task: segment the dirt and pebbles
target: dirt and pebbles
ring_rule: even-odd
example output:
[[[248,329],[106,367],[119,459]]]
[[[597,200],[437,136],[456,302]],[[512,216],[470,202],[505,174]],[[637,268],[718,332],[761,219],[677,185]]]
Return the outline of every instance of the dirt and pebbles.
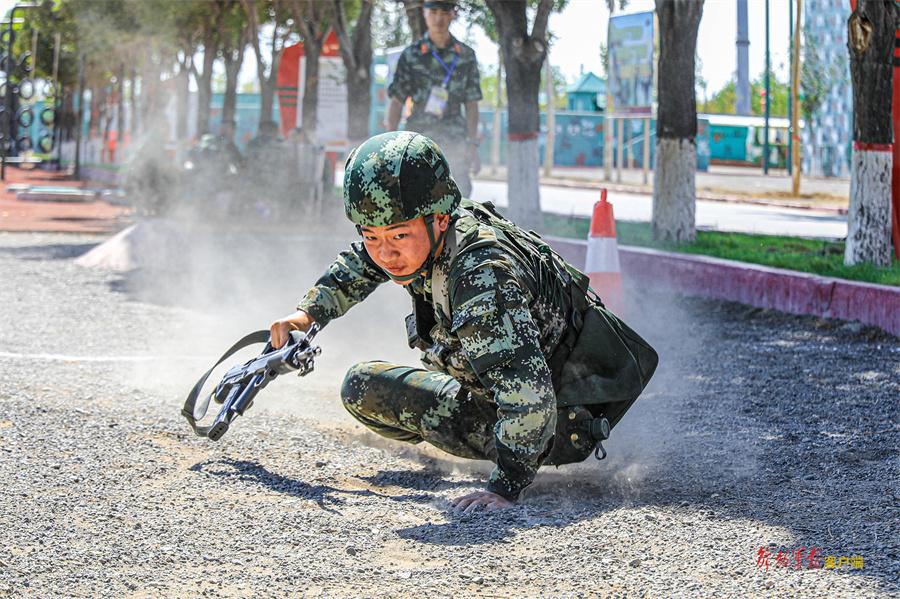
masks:
[[[342,369],[359,358],[415,359],[403,346],[401,294],[381,293],[322,332],[319,371],[307,379],[279,378],[218,444],[194,437],[178,412],[186,390],[231,340],[287,311],[324,262],[328,244],[290,238],[269,265],[243,277],[253,263],[233,262],[240,286],[213,262],[177,280],[147,273],[126,275],[78,267],[73,261],[103,237],[0,233],[0,596],[69,597],[267,596],[726,597],[891,597],[900,593],[898,421],[900,390],[900,340],[858,325],[796,317],[729,304],[670,297],[641,297],[632,320],[662,353],[661,368],[645,394],[613,433],[607,460],[543,471],[515,509],[460,517],[449,508],[449,499],[480,487],[489,465],[450,460],[436,451],[382,441],[360,429],[342,412],[337,394]],[[813,547],[821,558],[861,556],[863,563],[811,570],[806,559]],[[794,551],[803,548],[804,561],[795,569]],[[779,552],[791,555],[787,567],[775,560]],[[318,251],[308,270],[296,265]],[[758,557],[769,553],[768,570]],[[168,248],[187,257],[186,247]]]

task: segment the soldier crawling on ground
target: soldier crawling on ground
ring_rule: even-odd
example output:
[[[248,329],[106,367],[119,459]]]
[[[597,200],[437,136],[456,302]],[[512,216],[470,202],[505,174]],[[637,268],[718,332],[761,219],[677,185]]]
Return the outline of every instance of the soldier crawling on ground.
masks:
[[[346,214],[363,238],[341,254],[298,304],[296,312],[269,325],[274,347],[282,347],[292,329],[306,330],[314,321],[323,326],[366,298],[379,285],[391,279],[405,288],[412,296],[413,314],[406,319],[410,345],[421,350],[425,370],[378,361],[357,364],[346,374],[341,393],[344,405],[355,418],[383,437],[413,443],[425,441],[458,457],[490,460],[496,464],[485,489],[453,500],[459,511],[508,507],[530,483],[541,465],[582,462],[608,434],[643,389],[655,369],[657,357],[653,349],[613,314],[607,311],[587,284],[587,277],[563,261],[539,237],[516,226],[488,206],[462,199],[443,153],[432,140],[412,132],[390,132],[373,137],[351,152],[346,164],[343,193]]]

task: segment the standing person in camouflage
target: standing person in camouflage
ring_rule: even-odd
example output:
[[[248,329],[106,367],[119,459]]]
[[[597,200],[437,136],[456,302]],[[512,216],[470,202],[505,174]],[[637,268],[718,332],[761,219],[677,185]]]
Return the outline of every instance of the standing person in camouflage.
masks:
[[[453,37],[448,28],[457,15],[455,1],[426,1],[423,8],[427,29],[425,36],[406,48],[400,56],[393,79],[388,89],[390,100],[387,112],[386,127],[391,132],[397,130],[406,98],[412,98],[413,108],[405,126],[406,130],[418,132],[434,140],[444,152],[463,196],[468,198],[471,193],[470,171],[476,173],[481,169],[478,153],[478,102],[482,97],[476,56],[473,50]],[[465,106],[465,116],[460,107]]]
[[[586,276],[568,265],[534,234],[522,230],[483,205],[462,199],[442,152],[432,140],[410,131],[377,135],[354,150],[346,162],[344,185],[345,212],[364,238],[342,253],[299,303],[297,312],[270,324],[273,346],[280,347],[293,329],[306,330],[314,321],[324,325],[366,298],[379,285],[390,280],[404,286],[413,300],[413,314],[406,319],[410,345],[421,349],[426,370],[378,361],[357,364],[347,373],[340,395],[349,412],[374,432],[389,438],[412,443],[427,442],[458,457],[490,460],[496,464],[486,489],[454,500],[458,510],[508,507],[532,481],[540,465],[583,461],[607,435],[642,390],[656,365],[656,353],[625,325],[588,296]]]

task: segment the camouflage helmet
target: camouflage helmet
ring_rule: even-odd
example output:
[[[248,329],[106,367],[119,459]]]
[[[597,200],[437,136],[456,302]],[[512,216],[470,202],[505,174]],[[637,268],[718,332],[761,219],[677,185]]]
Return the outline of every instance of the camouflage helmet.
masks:
[[[392,225],[419,217],[435,214],[451,214],[460,203],[461,195],[455,181],[451,178],[448,162],[435,142],[420,134],[408,131],[396,131],[374,136],[353,150],[346,161],[343,189],[345,212],[349,220],[359,226],[375,227]]]

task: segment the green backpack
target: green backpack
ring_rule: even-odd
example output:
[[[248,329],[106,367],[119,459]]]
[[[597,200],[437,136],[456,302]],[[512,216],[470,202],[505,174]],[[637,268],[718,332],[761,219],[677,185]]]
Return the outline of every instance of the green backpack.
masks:
[[[499,214],[490,203],[478,203],[463,198],[460,208],[472,214],[480,222],[493,228],[497,234],[496,243],[512,254],[525,257],[530,262],[540,261],[564,282],[572,302],[571,317],[567,333],[548,362],[552,372],[557,398],[557,407],[585,406],[597,417],[606,416],[611,428],[621,419],[649,382],[658,364],[658,355],[654,348],[617,316],[605,308],[596,292],[590,288],[588,276],[567,263],[535,232],[523,230]],[[433,300],[445,303],[449,293],[445,281],[432,281]],[[460,249],[454,258],[458,255],[481,245],[477,243]]]

